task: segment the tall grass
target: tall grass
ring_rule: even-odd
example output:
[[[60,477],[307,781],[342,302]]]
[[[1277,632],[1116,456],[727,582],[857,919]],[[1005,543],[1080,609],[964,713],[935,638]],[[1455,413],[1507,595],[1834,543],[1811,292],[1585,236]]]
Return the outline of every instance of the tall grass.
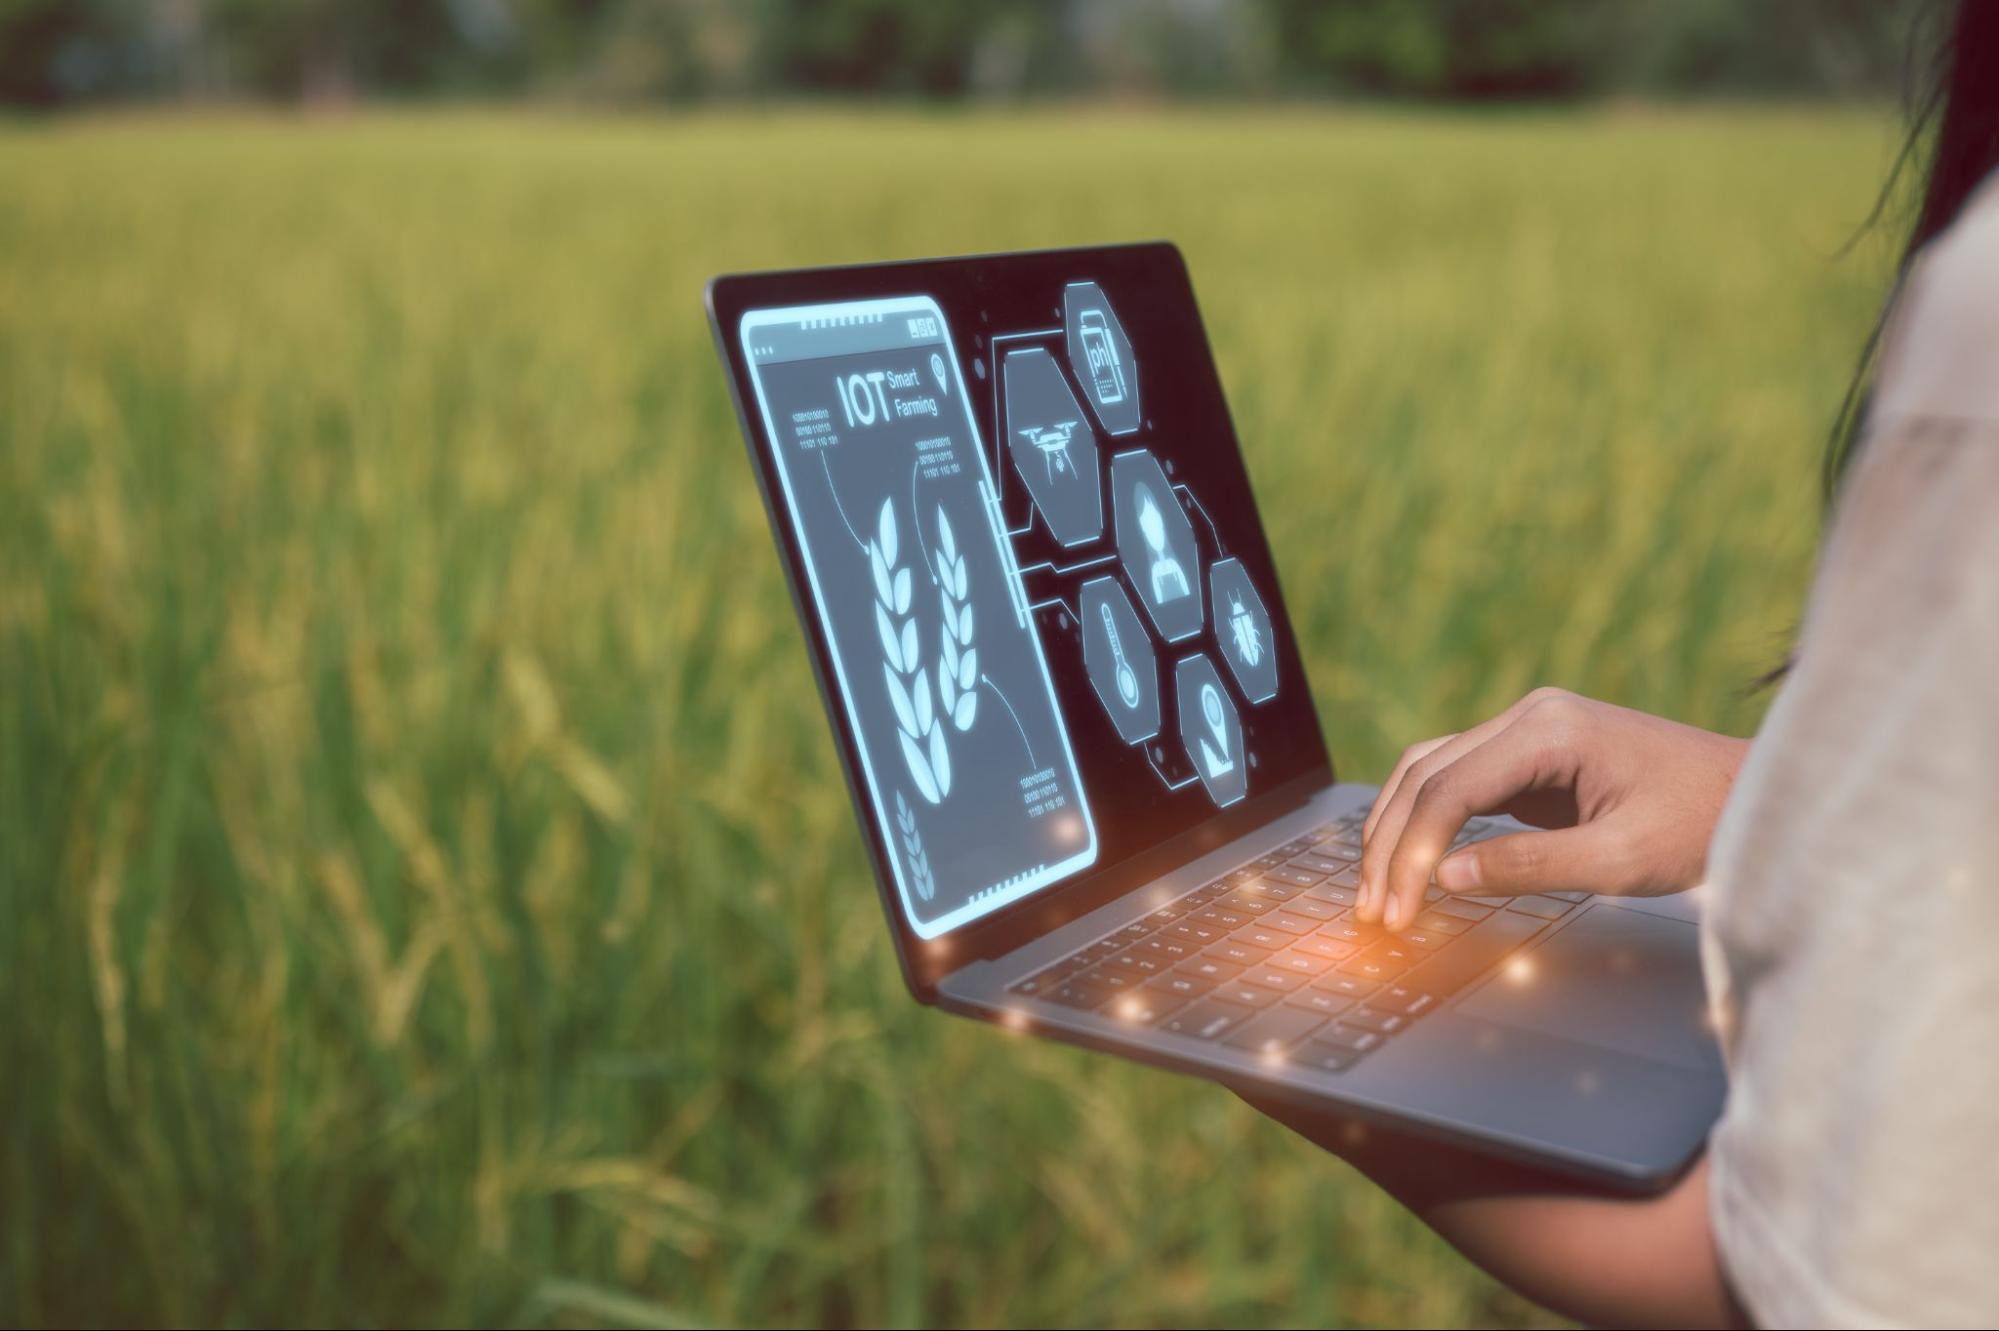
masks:
[[[1627,112],[1486,118],[1305,114],[787,115],[606,120],[488,117],[94,120],[0,130],[0,1320],[12,1323],[1534,1323],[1545,1319],[1477,1275],[1371,1189],[1216,1089],[919,1011],[903,994],[698,302],[700,281],[722,270],[1169,235],[1188,253],[1342,773],[1379,777],[1403,742],[1464,724],[1549,680],[1738,732],[1759,715],[1747,683],[1782,652],[1816,539],[1815,451],[1879,290],[1880,254],[1834,262],[1889,155],[1889,129],[1865,114]]]

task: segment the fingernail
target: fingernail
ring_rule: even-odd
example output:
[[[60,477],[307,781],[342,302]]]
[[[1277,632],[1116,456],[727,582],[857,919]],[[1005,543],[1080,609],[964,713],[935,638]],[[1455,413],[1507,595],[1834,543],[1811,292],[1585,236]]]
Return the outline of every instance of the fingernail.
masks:
[[[1384,924],[1389,932],[1397,932],[1404,928],[1406,911],[1401,901],[1398,899],[1390,904],[1384,916]]]
[[[1435,872],[1438,885],[1447,891],[1462,891],[1479,887],[1481,879],[1477,858],[1474,854],[1463,853],[1446,858],[1440,862]]]

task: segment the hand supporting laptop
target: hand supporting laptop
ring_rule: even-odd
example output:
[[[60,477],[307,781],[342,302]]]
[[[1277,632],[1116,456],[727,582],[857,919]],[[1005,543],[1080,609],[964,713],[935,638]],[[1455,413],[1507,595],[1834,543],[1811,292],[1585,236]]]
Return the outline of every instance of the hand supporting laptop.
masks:
[[[1549,687],[1531,692],[1500,714],[1468,730],[1412,745],[1401,756],[1364,824],[1358,916],[1398,932],[1415,919],[1431,882],[1449,892],[1501,895],[1577,890],[1612,895],[1658,895],[1688,889],[1701,880],[1708,842],[1749,743]],[[1544,830],[1491,838],[1447,854],[1456,833],[1474,814],[1503,812]]]

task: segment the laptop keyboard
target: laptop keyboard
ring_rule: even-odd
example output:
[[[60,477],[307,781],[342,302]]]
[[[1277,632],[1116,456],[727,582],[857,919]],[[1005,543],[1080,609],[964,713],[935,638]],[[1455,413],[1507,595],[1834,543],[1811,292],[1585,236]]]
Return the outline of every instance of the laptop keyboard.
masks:
[[[1348,814],[1186,894],[1129,927],[1089,944],[1009,989],[1017,996],[1070,1009],[1099,1011],[1114,1019],[1335,1072],[1347,1068],[1575,908],[1587,893],[1567,892],[1523,897],[1449,896],[1432,886],[1423,913],[1396,935],[1353,918],[1363,813]],[[1498,833],[1499,825],[1475,818],[1458,835],[1458,846]]]

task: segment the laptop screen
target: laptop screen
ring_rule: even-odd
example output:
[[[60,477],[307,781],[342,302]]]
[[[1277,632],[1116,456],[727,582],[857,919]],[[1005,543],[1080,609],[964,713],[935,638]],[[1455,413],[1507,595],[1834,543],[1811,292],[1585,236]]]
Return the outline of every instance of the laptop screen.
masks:
[[[787,533],[801,607],[830,670],[825,689],[905,925],[929,940],[1115,864],[1327,761],[1218,379],[1176,251],[1157,247],[1044,254],[843,271],[839,297],[746,305],[723,336],[751,390],[744,409],[765,465],[774,518]],[[811,295],[772,274],[770,295]],[[1144,270],[1166,255],[1176,282]]]

